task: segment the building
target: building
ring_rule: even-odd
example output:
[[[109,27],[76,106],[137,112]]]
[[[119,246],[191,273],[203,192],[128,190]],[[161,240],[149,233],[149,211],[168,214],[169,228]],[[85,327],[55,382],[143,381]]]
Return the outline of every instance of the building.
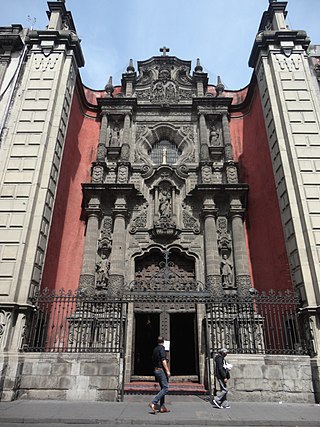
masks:
[[[306,32],[288,29],[285,18],[287,2],[270,1],[261,21],[248,64],[255,70],[248,86],[240,91],[226,91],[220,80],[210,84],[199,60],[192,71],[190,61],[173,57],[165,46],[158,55],[134,65],[131,60],[118,86],[110,79],[104,90],[94,91],[83,86],[78,71],[85,63],[73,19],[64,2],[49,1],[49,26],[44,30],[29,30],[17,25],[0,28],[0,116],[1,120],[0,253],[0,334],[2,399],[29,398],[112,400],[121,399],[123,391],[150,377],[150,352],[158,333],[170,340],[171,370],[177,385],[193,383],[210,391],[213,387],[212,353],[222,346],[228,346],[234,363],[233,394],[238,399],[264,400],[319,401],[319,348],[320,164],[319,48],[311,47]],[[184,357],[187,344],[189,357]]]

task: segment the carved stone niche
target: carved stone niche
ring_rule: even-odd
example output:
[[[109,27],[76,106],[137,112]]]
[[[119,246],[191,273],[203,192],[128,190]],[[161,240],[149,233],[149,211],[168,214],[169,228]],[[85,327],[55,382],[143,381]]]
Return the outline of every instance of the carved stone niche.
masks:
[[[209,127],[208,131],[209,133],[209,140],[208,149],[210,154],[210,158],[216,161],[220,160],[223,155],[224,151],[223,140],[222,130],[221,117],[214,116],[214,118],[208,122]]]
[[[177,228],[176,221],[175,203],[176,193],[176,187],[172,185],[170,181],[164,180],[154,187],[154,222],[153,227],[150,231],[153,238],[162,239],[169,239],[171,240],[177,237],[180,232]]]
[[[107,141],[107,157],[110,159],[115,159],[119,157],[120,156],[122,141],[122,132],[123,134],[122,123],[120,122],[121,118],[122,117],[114,116],[110,121],[109,131]]]

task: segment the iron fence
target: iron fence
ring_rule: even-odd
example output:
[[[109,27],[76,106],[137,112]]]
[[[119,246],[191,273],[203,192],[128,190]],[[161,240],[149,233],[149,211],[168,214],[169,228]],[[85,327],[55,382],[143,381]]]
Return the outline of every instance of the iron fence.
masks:
[[[115,301],[108,299],[103,295],[96,295],[88,296],[61,290],[57,293],[45,290],[34,299],[33,311],[28,315],[22,347],[22,351],[59,352],[71,352],[75,353],[86,352],[117,353],[123,354],[125,342],[125,329],[127,314],[127,303],[123,301]]]
[[[309,354],[307,339],[301,335],[301,320],[299,314],[300,302],[298,296],[292,291],[288,290],[281,292],[270,291],[260,293],[255,291],[244,300],[232,295],[225,295],[217,300],[206,304],[206,318],[210,351],[212,355],[224,346],[231,353],[260,354]]]
[[[172,302],[200,304],[204,304],[206,308],[207,351],[213,354],[223,347],[227,347],[230,353],[293,354],[310,354],[308,335],[304,333],[308,328],[301,324],[303,318],[299,316],[300,300],[292,291],[277,292],[271,291],[267,293],[255,291],[245,299],[235,295],[225,295],[215,299],[205,292],[168,292],[164,295],[160,292],[143,292],[145,299],[147,294],[152,301]],[[71,352],[75,353],[86,352],[117,353],[123,354],[125,350],[125,338],[128,308],[129,303],[141,302],[141,295],[133,293],[125,294],[121,300],[111,300],[105,295],[83,295],[62,290],[56,293],[45,290],[33,299],[33,308],[27,316],[24,336],[21,351],[56,352]]]

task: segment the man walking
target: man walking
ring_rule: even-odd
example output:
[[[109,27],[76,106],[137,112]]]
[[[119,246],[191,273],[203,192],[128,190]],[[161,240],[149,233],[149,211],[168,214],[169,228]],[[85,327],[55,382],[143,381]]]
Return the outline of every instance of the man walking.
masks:
[[[152,400],[149,405],[155,415],[157,410],[156,407],[159,401],[159,412],[161,413],[170,412],[170,410],[165,407],[165,396],[168,392],[169,387],[168,384],[168,380],[170,376],[170,372],[168,366],[164,344],[164,337],[158,337],[158,345],[154,348],[152,358],[154,369],[154,374],[156,379],[159,383],[161,389],[157,395]]]
[[[216,356],[215,359],[215,376],[219,383],[221,391],[220,391],[219,395],[214,398],[213,403],[217,408],[231,408],[227,401],[227,396],[228,392],[227,383],[230,376],[229,370],[227,368],[227,364],[225,358],[227,354],[227,348],[222,348]]]

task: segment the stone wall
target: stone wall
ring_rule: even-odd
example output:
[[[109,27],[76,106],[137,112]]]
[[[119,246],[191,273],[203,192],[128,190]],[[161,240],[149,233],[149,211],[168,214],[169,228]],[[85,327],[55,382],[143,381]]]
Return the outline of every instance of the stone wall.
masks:
[[[18,399],[28,399],[32,400],[49,399],[56,400],[117,401],[121,395],[123,362],[118,354],[69,354],[65,353],[55,354],[46,353],[6,354],[2,353],[0,357],[0,380],[1,400],[6,401]],[[231,401],[258,401],[302,403],[315,403],[315,397],[310,359],[308,356],[270,355],[231,355],[227,357],[229,363],[233,364],[229,386],[229,397]]]
[[[315,398],[312,383],[312,376],[310,360],[310,356],[272,355],[235,355],[231,354],[227,356],[228,362],[232,364],[231,378],[229,384],[229,399],[232,401],[255,401],[303,403],[315,403]]]
[[[63,400],[110,401],[118,400],[121,387],[122,360],[118,354],[72,354],[62,353],[58,354],[38,353],[28,353],[19,355],[8,354],[0,356],[0,370],[2,374],[0,386],[2,390],[1,400],[30,399],[30,400],[41,399]]]

